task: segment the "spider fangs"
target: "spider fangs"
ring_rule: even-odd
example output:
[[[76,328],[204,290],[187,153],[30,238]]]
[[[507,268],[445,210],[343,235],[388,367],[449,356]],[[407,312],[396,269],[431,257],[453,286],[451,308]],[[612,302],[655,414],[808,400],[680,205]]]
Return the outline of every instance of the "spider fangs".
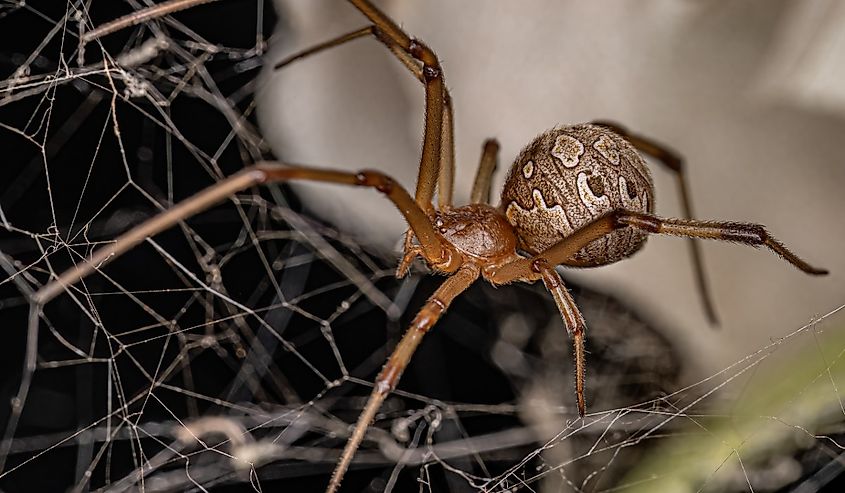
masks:
[[[493,140],[486,143],[468,206],[451,206],[453,166],[452,104],[437,56],[425,44],[412,38],[368,0],[349,0],[373,24],[323,43],[280,62],[276,67],[361,37],[374,36],[425,86],[426,116],[419,175],[414,199],[396,181],[376,171],[349,172],[258,163],[220,182],[127,232],[41,288],[31,300],[39,308],[69,287],[144,240],[253,185],[291,180],[309,180],[375,188],[386,195],[403,215],[409,227],[404,256],[396,274],[403,274],[412,260],[419,255],[431,269],[448,276],[416,316],[375,381],[372,393],[352,432],[332,476],[328,491],[336,491],[355,453],[384,399],[394,388],[425,333],[435,324],[451,302],[480,276],[497,285],[518,281],[532,282],[541,280],[553,296],[574,344],[577,406],[579,415],[585,415],[584,382],[584,320],[554,266],[592,267],[609,264],[630,256],[642,246],[650,233],[688,237],[698,284],[709,319],[715,319],[695,238],[714,239],[767,247],[807,274],[821,275],[828,272],[809,265],[768,234],[761,224],[692,220],[690,203],[680,158],[662,145],[609,122],[555,128],[540,135],[523,150],[511,168],[498,209],[486,204],[498,148]],[[653,214],[654,192],[650,174],[638,150],[651,156],[675,173],[681,193],[684,219],[664,219]],[[103,27],[97,37],[117,29],[132,22],[118,20]],[[438,211],[432,202],[437,191]]]

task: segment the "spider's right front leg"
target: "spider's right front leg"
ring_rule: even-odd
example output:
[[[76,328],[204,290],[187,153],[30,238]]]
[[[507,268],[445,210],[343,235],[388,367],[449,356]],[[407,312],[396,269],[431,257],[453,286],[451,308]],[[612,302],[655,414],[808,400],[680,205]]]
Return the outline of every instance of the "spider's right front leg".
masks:
[[[454,176],[454,121],[451,100],[437,55],[424,43],[411,37],[390,18],[368,0],[348,0],[374,24],[345,34],[344,34],[292,55],[277,63],[274,69],[279,69],[293,62],[362,37],[373,36],[385,46],[425,87],[425,119],[424,136],[416,186],[415,201],[429,217],[434,214],[433,197],[437,192],[439,208],[443,209],[451,206]],[[397,279],[404,276],[415,258],[423,253],[413,242],[413,233],[409,230],[405,237],[403,255],[396,272]]]

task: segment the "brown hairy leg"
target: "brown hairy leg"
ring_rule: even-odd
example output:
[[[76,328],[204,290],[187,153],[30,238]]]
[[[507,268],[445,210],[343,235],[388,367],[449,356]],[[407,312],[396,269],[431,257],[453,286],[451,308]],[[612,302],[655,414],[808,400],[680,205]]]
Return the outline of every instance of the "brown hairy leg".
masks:
[[[475,264],[466,264],[440,286],[416,315],[403,337],[385,364],[374,384],[373,390],[342,453],[341,458],[332,475],[327,492],[332,493],[337,490],[346,471],[368,428],[387,395],[394,390],[398,381],[423,337],[439,319],[455,298],[466,289],[479,277],[480,270]]]
[[[488,139],[483,143],[482,153],[471,193],[470,203],[489,203],[492,176],[497,167],[498,161],[499,142],[495,139]]]
[[[636,149],[654,158],[672,172],[676,178],[681,201],[683,219],[690,219],[694,217],[690,195],[683,166],[683,160],[680,155],[666,146],[648,137],[632,133],[625,127],[615,122],[605,121],[595,121],[593,123],[611,128],[612,130],[626,138]],[[694,274],[706,316],[711,324],[718,324],[718,318],[707,278],[705,272],[700,245],[695,238],[690,238],[688,243],[693,263]]]
[[[435,231],[429,219],[404,188],[388,176],[376,171],[363,171],[355,173],[300,167],[290,167],[272,163],[259,163],[219,182],[123,234],[112,243],[95,251],[90,258],[64,272],[54,281],[41,288],[33,297],[34,302],[42,306],[69,287],[146,239],[202,211],[240,191],[255,185],[293,180],[308,180],[374,188],[386,195],[402,213],[419,242],[419,252],[430,262],[442,264],[444,272],[456,271],[459,259],[451,247],[444,245]]]

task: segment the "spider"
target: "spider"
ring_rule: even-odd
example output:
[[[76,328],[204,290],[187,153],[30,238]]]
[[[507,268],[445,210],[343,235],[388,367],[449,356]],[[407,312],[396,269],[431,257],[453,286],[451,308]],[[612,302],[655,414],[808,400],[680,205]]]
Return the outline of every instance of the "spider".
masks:
[[[639,251],[651,233],[689,237],[699,287],[709,319],[716,320],[704,278],[700,254],[694,239],[715,239],[768,248],[807,274],[822,275],[828,272],[805,263],[758,224],[693,220],[680,157],[663,145],[608,121],[556,127],[541,134],[523,149],[510,169],[498,206],[489,205],[490,186],[499,148],[494,139],[485,143],[468,205],[452,205],[452,180],[454,163],[452,103],[438,58],[425,43],[411,37],[368,0],[349,0],[372,24],[366,27],[337,37],[279,62],[277,68],[318,52],[364,36],[374,36],[423,84],[425,91],[425,130],[414,197],[387,175],[370,169],[354,173],[266,162],[257,163],[191,197],[163,213],[135,227],[40,289],[33,297],[34,305],[41,307],[69,287],[144,240],[251,186],[295,180],[308,180],[374,188],[386,196],[403,215],[409,228],[396,275],[401,278],[414,260],[420,257],[431,270],[447,277],[419,311],[378,376],[330,480],[327,491],[336,492],[368,428],[386,397],[392,392],[421,341],[457,297],[480,277],[495,285],[542,281],[553,297],[574,345],[575,389],[578,415],[585,416],[585,322],[555,266],[594,267],[615,263]],[[686,217],[679,219],[660,218],[654,214],[654,189],[650,173],[639,151],[654,158],[676,174]],[[88,34],[88,41],[118,28],[112,23]],[[140,12],[133,18],[148,19]]]

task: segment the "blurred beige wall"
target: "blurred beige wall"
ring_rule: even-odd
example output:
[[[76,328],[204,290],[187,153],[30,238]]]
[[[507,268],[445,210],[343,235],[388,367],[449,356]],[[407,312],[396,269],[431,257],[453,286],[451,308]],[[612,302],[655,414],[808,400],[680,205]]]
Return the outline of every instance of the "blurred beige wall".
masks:
[[[708,242],[703,245],[706,266],[723,326],[718,331],[707,327],[694,284],[685,240],[655,237],[632,259],[605,268],[564,271],[565,277],[617,295],[655,321],[692,361],[690,380],[712,373],[845,302],[845,257],[843,253],[845,192],[845,84],[836,84],[845,67],[839,32],[845,32],[845,7],[835,0],[811,2],[756,1],[634,0],[607,2],[474,0],[457,2],[396,0],[379,3],[412,35],[422,38],[439,53],[455,103],[458,175],[455,184],[459,203],[467,198],[483,139],[494,136],[503,144],[495,191],[499,189],[511,159],[538,133],[557,124],[610,118],[671,145],[687,158],[694,207],[699,218],[760,222],[803,258],[832,271],[827,278],[808,277],[770,253],[746,247]],[[278,157],[293,162],[354,169],[368,167],[385,170],[413,189],[422,134],[423,89],[376,41],[362,40],[297,63],[278,73],[265,72],[258,100],[260,122]],[[402,235],[402,220],[383,198],[367,190],[302,187],[312,209],[365,242],[389,252]],[[290,53],[367,23],[354,9],[334,0],[283,0],[278,7],[286,29],[267,58],[271,63]],[[653,163],[659,215],[679,216],[677,193],[672,176]]]

